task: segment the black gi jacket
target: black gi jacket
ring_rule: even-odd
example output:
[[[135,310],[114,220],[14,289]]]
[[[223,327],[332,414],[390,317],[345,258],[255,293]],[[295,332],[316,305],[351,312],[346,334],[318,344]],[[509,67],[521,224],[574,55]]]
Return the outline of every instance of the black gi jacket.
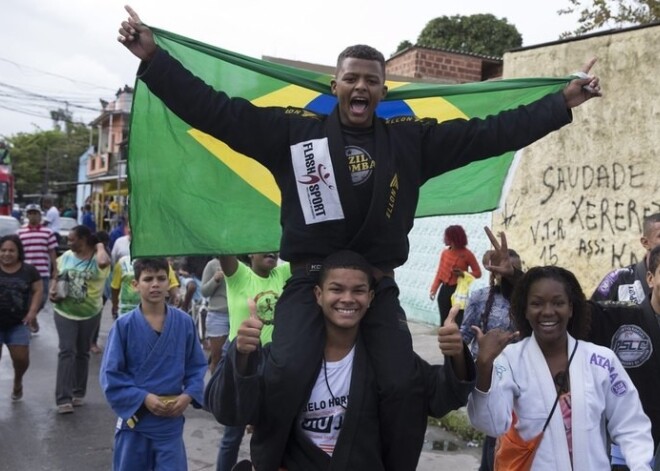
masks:
[[[654,443],[656,447],[660,444],[660,402],[657,395],[660,390],[660,327],[648,296],[640,306],[628,304],[609,302],[598,303],[589,301],[592,308],[592,323],[591,330],[588,340],[592,342],[612,349],[618,356],[638,391],[644,411],[651,420]]]
[[[340,249],[351,249],[361,254],[373,265],[382,269],[393,269],[403,264],[408,257],[409,247],[407,236],[412,227],[421,185],[430,178],[477,161],[522,148],[570,122],[573,117],[561,93],[549,95],[531,104],[482,119],[456,119],[438,124],[436,120],[407,117],[374,120],[375,147],[373,157],[376,163],[372,198],[367,217],[361,218],[348,167],[340,122],[336,108],[330,116],[320,115],[298,108],[258,107],[241,98],[232,98],[211,88],[184,68],[164,50],[159,48],[153,59],[141,65],[138,76],[176,115],[195,128],[219,139],[236,151],[253,158],[271,171],[282,193],[281,222],[283,231],[280,250],[282,259],[292,262],[317,261]],[[330,219],[305,217],[305,195],[313,197],[315,185],[323,186],[315,169],[320,156],[329,150],[324,172],[334,182],[344,218]],[[312,173],[299,179],[294,167],[307,165]],[[294,147],[302,150],[294,153]]]
[[[289,471],[335,470],[340,471],[376,471],[385,469],[382,459],[378,413],[378,395],[375,378],[363,343],[358,336],[352,371],[349,402],[344,421],[332,458],[316,446],[298,430],[282,430],[281,433],[289,435],[282,466]],[[241,377],[236,370],[236,345],[233,341],[226,357],[211,379],[205,391],[205,405],[221,423],[228,425],[240,425],[253,424],[256,429],[261,421],[269,421],[269,417],[262,416],[263,385],[261,371],[269,353],[268,345],[251,355],[247,375]],[[416,356],[416,371],[411,388],[422,388],[429,415],[439,417],[466,404],[468,396],[474,386],[474,382],[461,382],[455,376],[449,360],[443,365],[431,365]],[[400,426],[408,427],[413,435],[426,430],[426,422],[416,423],[412,420]],[[466,352],[469,376],[475,378],[474,363]],[[308,388],[311,394],[312,382]]]

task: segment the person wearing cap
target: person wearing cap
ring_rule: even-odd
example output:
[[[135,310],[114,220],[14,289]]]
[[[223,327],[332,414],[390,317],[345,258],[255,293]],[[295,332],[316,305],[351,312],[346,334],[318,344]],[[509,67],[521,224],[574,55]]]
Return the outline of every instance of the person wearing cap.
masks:
[[[42,310],[46,302],[50,279],[57,279],[56,249],[58,242],[56,234],[49,228],[41,224],[42,216],[41,208],[36,204],[28,204],[26,207],[26,213],[28,220],[28,224],[18,230],[18,235],[24,247],[25,255],[25,263],[32,265],[37,268],[43,283],[43,296],[40,306]],[[32,332],[35,333],[39,330],[39,325],[36,319],[29,326]]]

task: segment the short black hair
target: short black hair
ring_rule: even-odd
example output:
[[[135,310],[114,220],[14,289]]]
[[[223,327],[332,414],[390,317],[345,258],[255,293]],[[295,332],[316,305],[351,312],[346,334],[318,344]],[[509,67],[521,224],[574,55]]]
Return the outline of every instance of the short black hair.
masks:
[[[643,235],[645,236],[649,236],[652,226],[656,223],[660,223],[660,212],[649,215],[643,219]]]
[[[110,241],[110,239],[109,235],[107,231],[101,231],[96,231],[95,235],[98,241],[98,242],[102,243],[106,246],[108,246]]]
[[[7,241],[11,241],[16,245],[18,253],[18,260],[22,263],[25,259],[25,253],[23,245],[21,240],[18,235],[14,234],[8,234],[0,238],[0,247]]]
[[[330,255],[322,262],[322,266],[319,273],[319,279],[318,283],[320,287],[325,281],[329,272],[334,269],[353,269],[361,271],[367,275],[368,279],[369,288],[373,288],[374,284],[372,267],[363,256],[355,252],[348,250],[341,250]]]
[[[383,77],[385,77],[385,72],[386,68],[385,63],[385,59],[382,53],[371,46],[359,44],[345,48],[339,55],[337,61],[337,71],[341,68],[343,61],[348,58],[352,58],[376,61],[380,63],[383,73]]]
[[[557,266],[541,266],[532,268],[525,273],[517,284],[512,294],[510,308],[511,317],[522,339],[532,334],[532,328],[526,317],[527,306],[529,291],[533,283],[542,279],[552,279],[563,284],[565,291],[573,310],[572,316],[568,323],[567,329],[569,334],[577,339],[586,339],[590,329],[591,321],[591,311],[583,290],[574,274],[568,270]]]
[[[161,270],[165,270],[165,273],[169,274],[169,264],[166,258],[139,258],[133,261],[134,276],[135,280],[139,281],[141,274],[145,271],[150,271],[157,272]]]
[[[649,254],[648,265],[648,271],[654,275],[660,263],[660,244],[651,250]]]
[[[94,247],[99,241],[94,233],[86,226],[82,225],[78,225],[73,227],[70,232],[72,232],[79,238],[85,239],[86,244],[90,247]]]

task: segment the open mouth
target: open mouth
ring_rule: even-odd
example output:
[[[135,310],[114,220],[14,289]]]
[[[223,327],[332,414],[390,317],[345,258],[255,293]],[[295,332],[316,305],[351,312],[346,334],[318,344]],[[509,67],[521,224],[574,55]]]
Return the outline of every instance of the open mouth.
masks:
[[[358,114],[362,114],[366,112],[368,108],[369,102],[366,98],[358,97],[351,99],[350,104],[350,108],[352,113]]]

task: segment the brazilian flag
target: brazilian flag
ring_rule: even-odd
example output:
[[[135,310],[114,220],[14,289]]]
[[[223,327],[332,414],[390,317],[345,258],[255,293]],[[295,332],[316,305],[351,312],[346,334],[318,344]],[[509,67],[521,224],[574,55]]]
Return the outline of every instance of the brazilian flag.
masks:
[[[133,257],[177,255],[254,253],[279,250],[281,230],[279,225],[280,193],[271,174],[262,166],[247,156],[236,153],[224,143],[191,127],[177,117],[138,79],[136,83],[131,121],[129,152],[129,196]],[[291,106],[305,108],[317,113],[330,113],[335,104],[335,98],[330,92],[331,76],[255,59],[215,47],[153,27],[158,44],[208,84],[224,91],[230,96],[240,96],[259,106]],[[441,121],[458,118],[482,117],[534,101],[565,86],[571,77],[504,80],[455,85],[445,85],[388,81],[389,92],[376,111],[383,118],[403,115],[435,118]],[[498,205],[514,152],[468,165],[430,180],[422,187],[416,217],[476,213],[494,210]]]

